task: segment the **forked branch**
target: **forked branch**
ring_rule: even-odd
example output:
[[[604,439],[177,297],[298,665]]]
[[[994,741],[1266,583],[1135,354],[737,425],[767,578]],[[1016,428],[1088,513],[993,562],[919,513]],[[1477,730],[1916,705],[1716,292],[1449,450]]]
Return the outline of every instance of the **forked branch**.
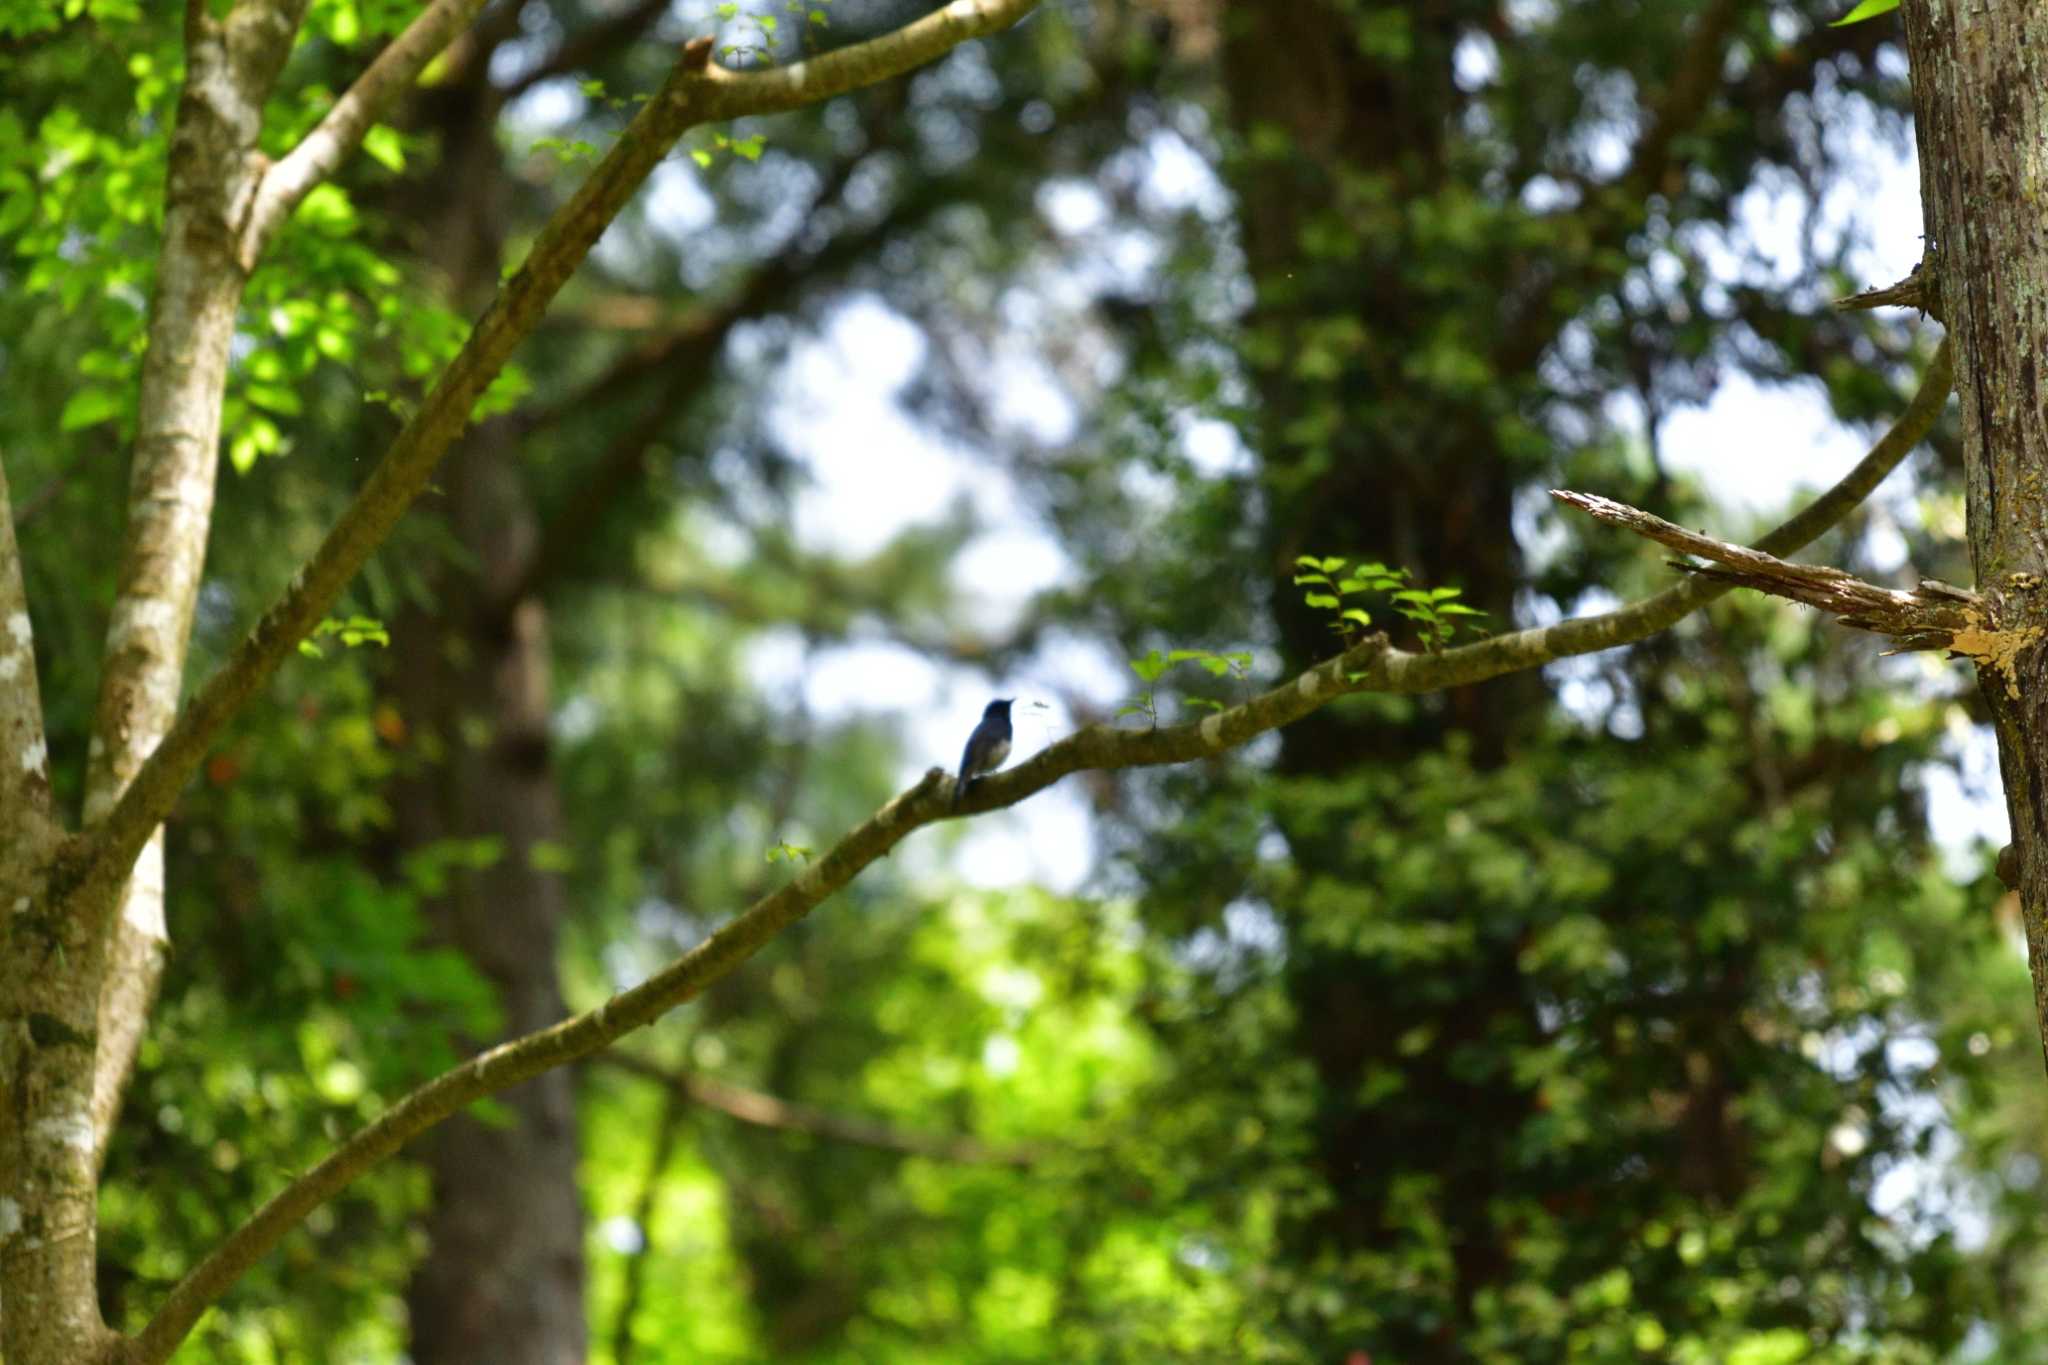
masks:
[[[889,35],[789,67],[735,74],[709,64],[710,40],[702,37],[685,46],[661,91],[646,104],[575,194],[550,218],[521,267],[506,280],[458,353],[305,567],[182,712],[93,837],[93,872],[99,876],[122,876],[224,726],[317,624],[424,487],[438,461],[467,425],[472,408],[604,230],[683,133],[701,123],[794,108],[909,71],[967,40],[1008,27],[1034,8],[1040,0],[954,0],[940,9]]]

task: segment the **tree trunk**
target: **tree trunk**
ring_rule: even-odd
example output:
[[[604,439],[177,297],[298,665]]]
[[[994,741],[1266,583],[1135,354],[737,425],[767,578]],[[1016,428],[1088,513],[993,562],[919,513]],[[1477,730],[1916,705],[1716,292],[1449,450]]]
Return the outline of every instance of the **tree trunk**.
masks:
[[[1294,3],[1224,9],[1224,69],[1234,121],[1253,145],[1263,130],[1284,132],[1291,155],[1251,152],[1238,171],[1247,258],[1259,288],[1252,326],[1264,351],[1283,360],[1259,369],[1265,473],[1274,504],[1268,544],[1278,573],[1299,554],[1362,556],[1406,568],[1430,586],[1454,583],[1500,627],[1511,623],[1520,565],[1511,519],[1517,472],[1494,438],[1494,412],[1396,382],[1399,356],[1419,346],[1454,306],[1403,265],[1395,239],[1361,233],[1367,262],[1317,263],[1306,241],[1351,183],[1378,182],[1392,201],[1438,193],[1447,178],[1444,142],[1454,92],[1451,57],[1461,19],[1446,6],[1403,4],[1415,46],[1404,61],[1365,51],[1350,6]],[[1506,1269],[1489,1211],[1513,1136],[1530,1115],[1528,1090],[1458,1073],[1447,1061],[1467,1039],[1515,1032],[1530,1009],[1508,940],[1445,972],[1445,1000],[1422,1008],[1385,976],[1386,960],[1317,942],[1297,906],[1289,913],[1288,996],[1300,1024],[1292,1046],[1315,1065],[1320,1097],[1313,1127],[1317,1167],[1330,1201],[1284,1230],[1294,1259],[1396,1252],[1403,1236],[1388,1215],[1387,1197],[1416,1151],[1432,1151],[1446,1177],[1438,1209],[1453,1249],[1456,1282],[1448,1294],[1462,1309]],[[1282,770],[1327,776],[1406,762],[1441,749],[1449,732],[1467,735],[1482,766],[1506,762],[1516,732],[1541,711],[1541,675],[1528,673],[1454,691],[1401,725],[1324,711],[1282,736]],[[1293,362],[1338,315],[1371,320],[1364,341],[1334,378],[1312,375]],[[1293,658],[1314,658],[1328,651],[1328,618],[1283,595],[1275,612]],[[1421,1123],[1391,1122],[1386,1110],[1352,1102],[1370,1073],[1398,1068],[1415,1102]],[[1389,1324],[1384,1342],[1412,1361],[1461,1359],[1457,1346]],[[1347,867],[1346,850],[1305,830],[1287,830],[1305,865]],[[1403,1058],[1398,1041],[1418,1027],[1446,1026],[1438,1048],[1425,1058]],[[1292,434],[1323,408],[1347,413],[1325,438],[1305,445]]]
[[[472,431],[444,465],[442,510],[475,567],[442,572],[433,613],[408,612],[394,624],[395,697],[412,733],[433,743],[428,763],[393,793],[399,843],[411,851],[448,838],[496,840],[499,852],[490,866],[461,875],[428,910],[439,937],[464,953],[497,989],[508,1037],[547,1027],[566,1014],[557,979],[562,883],[535,850],[562,840],[560,804],[549,759],[549,648],[545,608],[535,599],[500,608],[532,556],[536,519],[509,424],[489,421]],[[579,1151],[571,1073],[559,1069],[504,1095],[509,1124],[463,1115],[441,1127],[424,1149],[434,1188],[428,1254],[407,1290],[413,1359],[425,1365],[487,1360],[512,1365],[573,1365],[586,1355]],[[503,187],[510,182],[495,137],[496,102],[480,77],[435,109],[445,151],[425,214],[434,258],[460,307],[495,284],[503,249]]]
[[[2048,358],[2048,68],[2048,8],[2029,0],[1908,0],[1902,8],[1911,66],[1920,160],[1926,252],[1923,276],[1931,275],[1954,346],[1966,473],[1970,543],[1978,590],[1992,602],[2013,662],[2009,669],[1979,668],[1979,679],[1996,727],[2037,1009],[2048,1058],[2048,674],[2038,642],[2048,627],[2048,494],[2041,477],[2048,464],[2048,400],[2041,371]]]

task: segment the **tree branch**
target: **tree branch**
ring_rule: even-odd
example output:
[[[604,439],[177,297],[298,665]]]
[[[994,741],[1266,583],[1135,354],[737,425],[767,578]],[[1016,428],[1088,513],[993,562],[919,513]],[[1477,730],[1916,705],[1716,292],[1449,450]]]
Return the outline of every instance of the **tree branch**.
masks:
[[[1942,320],[1936,292],[1928,287],[1930,274],[1925,272],[1927,261],[1916,264],[1906,278],[1888,286],[1874,288],[1832,301],[1832,307],[1840,311],[1862,311],[1894,306],[1915,308]]]
[[[252,271],[271,237],[310,190],[327,179],[360,145],[380,110],[405,87],[413,83],[428,63],[468,26],[488,0],[434,0],[370,64],[313,129],[306,133],[292,150],[263,172],[236,247],[243,270]]]
[[[595,170],[547,223],[521,267],[504,283],[456,356],[311,559],[184,711],[94,835],[95,876],[124,873],[222,728],[315,626],[425,485],[436,463],[465,427],[475,403],[613,218],[685,130],[712,119],[786,109],[901,73],[969,39],[1011,25],[1036,6],[1039,0],[954,0],[951,4],[890,35],[772,73],[734,75],[709,65],[709,38],[686,44],[663,89],[645,105]]]
[[[917,829],[953,816],[951,775],[934,767],[914,787],[894,798],[786,884],[763,897],[647,981],[557,1025],[496,1046],[413,1090],[312,1169],[274,1196],[181,1280],[132,1346],[135,1365],[155,1365],[168,1357],[203,1312],[307,1214],[421,1133],[473,1102],[557,1067],[592,1055],[686,1002],[735,969]],[[1350,680],[1388,651],[1384,637],[1376,636],[1257,698],[1195,724],[1141,732],[1094,725],[1054,744],[1015,769],[977,780],[964,809],[979,811],[1016,803],[1076,770],[1160,765],[1210,757],[1296,719],[1359,687]]]
[[[1748,587],[1834,613],[1843,624],[1900,638],[1911,648],[1953,648],[1953,638],[1973,624],[1988,622],[1990,607],[1978,594],[1926,579],[1911,594],[1871,584],[1833,566],[1797,563],[1687,530],[1655,515],[1597,495],[1554,489],[1550,496],[1595,518],[1722,567],[1709,568],[1673,561],[1673,568],[1737,586]]]
[[[841,262],[859,258],[924,213],[931,200],[920,198],[910,211],[893,211],[869,226],[836,235],[819,248],[804,253],[787,246],[757,268],[738,291],[721,304],[688,317],[675,331],[638,347],[563,406],[535,414],[524,424],[529,431],[558,419],[564,412],[597,410],[646,375],[661,373],[671,377],[659,396],[610,445],[559,512],[546,523],[519,579],[496,606],[501,613],[548,586],[586,547],[612,507],[640,482],[647,450],[712,381],[715,362],[734,327],[784,306],[797,291]],[[805,217],[812,218],[839,199],[867,152],[836,161]]]
[[[1016,804],[1074,772],[1164,765],[1213,758],[1353,692],[1420,691],[1458,685],[1640,638],[1660,629],[1642,609],[1660,601],[1679,600],[1673,620],[1720,594],[1716,585],[1692,597],[1669,592],[1604,618],[1522,632],[1436,655],[1407,655],[1377,634],[1248,702],[1185,725],[1139,731],[1094,724],[1056,742],[1016,767],[980,778],[956,809],[951,775],[936,767],[849,833],[787,884],[769,893],[637,987],[617,994],[596,1008],[486,1051],[410,1092],[311,1170],[274,1196],[181,1280],[132,1346],[135,1365],[155,1365],[168,1357],[202,1313],[310,1212],[424,1131],[475,1101],[597,1052],[696,997],[926,824]],[[1906,413],[1857,469],[1820,501],[1832,515],[1814,518],[1811,507],[1774,535],[1810,539],[1844,514],[1909,450],[1937,414],[1949,380],[1943,348]]]
[[[1422,692],[1467,685],[1544,664],[1649,638],[1731,590],[1734,584],[1698,577],[1607,613],[1505,634],[1435,654],[1414,655],[1392,650],[1382,663],[1382,691]],[[1796,552],[1836,525],[1864,500],[1929,432],[1946,402],[1953,382],[1951,344],[1944,338],[1906,409],[1859,463],[1832,488],[1760,540],[1757,548],[1776,555]]]
[[[748,1124],[783,1131],[799,1132],[846,1143],[962,1164],[993,1164],[1028,1167],[1041,1159],[1042,1153],[1026,1147],[995,1146],[972,1136],[936,1134],[902,1129],[865,1116],[836,1113],[691,1072],[674,1072],[632,1054],[614,1050],[597,1059],[604,1064],[667,1088],[672,1094]]]
[[[276,85],[302,21],[306,0],[239,4],[217,22],[202,5],[187,13],[187,74],[179,100],[165,192],[165,216],[139,384],[138,413],[115,598],[109,616],[87,763],[83,816],[88,828],[115,806],[175,718],[208,541],[218,465],[222,399],[247,271],[235,258],[229,234],[253,198],[263,164],[257,149],[264,105]],[[118,894],[80,902],[91,915],[111,903],[114,916],[90,964],[99,1001],[90,1108],[92,1170],[98,1170],[160,979],[166,933],[162,839],[145,828],[103,872],[99,890],[119,879]]]
[[[719,121],[801,108],[889,78],[928,63],[966,41],[1011,27],[1036,7],[1040,0],[954,0],[896,31],[813,58],[783,66],[735,72],[713,64],[705,74],[709,90],[702,121]]]

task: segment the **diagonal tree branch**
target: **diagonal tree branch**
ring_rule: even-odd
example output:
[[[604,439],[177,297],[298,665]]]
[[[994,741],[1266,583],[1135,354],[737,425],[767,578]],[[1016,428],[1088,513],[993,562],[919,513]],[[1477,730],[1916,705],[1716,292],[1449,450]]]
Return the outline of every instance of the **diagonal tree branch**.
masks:
[[[266,1203],[180,1281],[131,1348],[135,1365],[155,1365],[168,1357],[202,1314],[307,1214],[423,1132],[475,1101],[597,1052],[697,996],[843,887],[919,827],[957,816],[1013,805],[1075,772],[1165,765],[1214,758],[1354,692],[1423,691],[1461,684],[1642,638],[1671,623],[1639,609],[1660,601],[1677,601],[1673,620],[1725,591],[1719,584],[1693,594],[1689,585],[1601,618],[1528,631],[1435,655],[1405,654],[1378,634],[1249,701],[1191,724],[1138,731],[1092,724],[1044,749],[1017,767],[978,779],[959,808],[952,803],[953,777],[936,767],[840,840],[790,882],[766,895],[641,984],[559,1024],[491,1048],[415,1089]],[[1906,454],[1938,413],[1949,379],[1943,350],[1906,413],[1858,467],[1818,503],[1827,517],[1797,516],[1776,534],[1810,540],[1838,520]]]
[[[1418,692],[1468,685],[1519,670],[1648,638],[1733,589],[1734,584],[1698,577],[1607,613],[1509,633],[1438,653],[1420,655],[1391,651],[1381,663],[1383,691]],[[1916,392],[1900,416],[1858,464],[1834,486],[1759,541],[1758,548],[1774,555],[1796,552],[1836,525],[1864,500],[1929,432],[1949,397],[1953,381],[1952,352],[1946,337],[1940,344]]]
[[[1554,489],[1551,496],[1600,520],[1721,567],[1709,568],[1673,561],[1674,568],[1738,586],[1745,586],[1834,613],[1846,624],[1904,638],[1940,634],[1939,647],[1947,647],[1949,636],[1964,628],[1971,613],[1982,616],[1989,607],[1977,594],[1927,579],[1910,594],[1872,584],[1833,566],[1794,563],[1758,550],[1692,532],[1645,511],[1600,496]]]
[[[238,235],[237,251],[243,271],[253,270],[269,240],[309,191],[324,181],[358,148],[380,110],[416,79],[429,62],[469,25],[488,0],[435,0],[381,51],[320,121],[284,157],[263,171],[250,209]]]
[[[2005,673],[2009,689],[2015,689],[2014,660],[2044,635],[2041,626],[2000,629],[1998,602],[1935,580],[1922,580],[1914,591],[1905,592],[1874,585],[1832,566],[1793,563],[1763,552],[1694,533],[1644,511],[1595,495],[1553,489],[1553,497],[1592,516],[1718,566],[1710,568],[1674,562],[1676,568],[1730,585],[1747,587],[1832,612],[1843,625],[1892,636],[1902,650],[1945,649]],[[2018,574],[2011,586],[2020,591],[2038,591],[2041,582]]]
[[[585,548],[612,508],[642,482],[648,449],[712,383],[716,361],[732,331],[745,322],[785,307],[805,286],[867,253],[951,198],[923,195],[864,227],[839,233],[815,250],[784,249],[754,271],[739,290],[721,304],[693,314],[673,331],[636,349],[561,408],[532,415],[527,429],[557,419],[562,411],[592,410],[647,376],[660,372],[671,377],[661,393],[606,449],[560,511],[546,523],[520,577],[497,605],[502,613],[553,582]],[[810,217],[838,201],[867,152],[837,160],[811,205]]]
[[[711,39],[702,37],[687,45],[662,90],[645,105],[595,170],[545,226],[521,267],[504,283],[456,356],[310,560],[223,665],[195,696],[93,837],[95,876],[127,868],[221,729],[313,628],[424,487],[435,465],[466,425],[475,403],[610,222],[684,131],[706,121],[788,109],[907,71],[970,39],[1008,27],[1034,8],[1039,0],[955,0],[895,33],[790,67],[762,73],[730,73],[709,64]]]

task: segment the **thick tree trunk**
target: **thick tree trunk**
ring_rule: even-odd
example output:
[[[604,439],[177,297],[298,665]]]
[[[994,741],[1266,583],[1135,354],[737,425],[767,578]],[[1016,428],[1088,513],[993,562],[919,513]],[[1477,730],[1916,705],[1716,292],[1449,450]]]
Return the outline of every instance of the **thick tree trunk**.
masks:
[[[475,567],[443,573],[433,615],[410,613],[395,623],[396,697],[410,727],[433,740],[437,758],[393,794],[400,843],[415,850],[444,838],[494,838],[501,851],[492,866],[464,876],[430,911],[438,935],[464,953],[497,989],[508,1036],[545,1028],[566,1014],[557,979],[559,927],[564,908],[560,878],[535,851],[564,837],[548,745],[550,698],[546,612],[536,599],[502,610],[503,597],[521,581],[534,549],[536,519],[509,424],[491,421],[475,429],[444,465],[444,511]],[[424,1149],[434,1188],[427,1255],[407,1291],[414,1360],[426,1365],[488,1360],[513,1365],[575,1365],[586,1351],[578,1138],[570,1072],[557,1070],[504,1095],[509,1125],[460,1116],[442,1127]],[[445,157],[435,174],[430,229],[434,260],[461,302],[487,291],[497,278],[503,247],[503,187],[510,182],[494,134],[495,104],[482,80],[450,94],[440,111]]]
[[[97,1182],[101,1159],[159,980],[164,936],[162,834],[154,833],[121,883],[100,876],[81,883],[57,854],[60,829],[48,804],[47,757],[32,695],[8,706],[10,728],[28,742],[5,766],[24,774],[35,798],[0,838],[15,845],[0,862],[0,887],[14,921],[0,975],[0,1219],[0,1271],[9,1295],[0,1325],[0,1351],[21,1365],[98,1359],[115,1341],[101,1320],[96,1289]],[[165,218],[142,371],[127,515],[89,756],[84,816],[89,827],[109,812],[174,721],[208,534],[230,343],[247,272],[237,253],[237,215],[254,192],[264,164],[253,156],[264,105],[296,31],[305,0],[284,0],[187,25],[189,74],[173,135]],[[5,546],[8,602],[4,682],[34,677],[30,627],[10,530]]]
[[[2038,642],[2048,630],[2048,422],[2048,356],[2048,9],[2035,0],[1908,0],[1902,8],[1912,71],[1922,184],[1926,261],[1954,347],[1966,466],[1969,532],[1978,591],[1993,603],[1999,629],[2016,651],[2011,669],[1979,668],[1979,678],[1996,726],[2037,1007],[2048,1057],[2048,674]]]
[[[1442,6],[1404,4],[1415,49],[1405,61],[1369,54],[1357,39],[1358,18],[1347,5],[1291,3],[1224,8],[1224,67],[1235,123],[1254,144],[1263,130],[1284,132],[1291,155],[1250,154],[1238,173],[1246,252],[1260,292],[1252,324],[1272,355],[1288,359],[1259,371],[1266,471],[1275,513],[1268,540],[1276,569],[1302,553],[1362,556],[1404,566],[1432,586],[1454,582],[1500,626],[1511,621],[1520,563],[1511,521],[1517,473],[1498,446],[1489,412],[1452,406],[1391,379],[1452,304],[1418,282],[1389,236],[1364,238],[1365,261],[1323,268],[1304,243],[1351,183],[1380,183],[1391,200],[1428,196],[1442,186],[1458,17]],[[1398,1250],[1403,1235],[1388,1216],[1387,1195],[1418,1149],[1436,1153],[1446,1178],[1439,1208],[1455,1258],[1454,1300],[1463,1308],[1505,1270],[1489,1211],[1507,1145],[1529,1115],[1530,1094],[1450,1067],[1457,1043],[1517,1029],[1528,1010],[1511,942],[1462,967],[1440,1008],[1422,1008],[1384,979],[1386,960],[1317,942],[1291,919],[1286,988],[1301,1025],[1293,1046],[1313,1062],[1321,1086],[1313,1139],[1330,1203],[1285,1229],[1299,1260]],[[1541,678],[1533,672],[1455,691],[1402,726],[1325,711],[1283,735],[1283,770],[1328,775],[1406,761],[1439,750],[1450,730],[1470,737],[1480,763],[1505,762],[1515,732],[1540,710]],[[1371,319],[1368,336],[1337,379],[1308,376],[1291,361],[1338,315]],[[1328,620],[1283,597],[1276,614],[1294,657],[1315,658],[1328,650]],[[1405,1077],[1419,1124],[1390,1120],[1387,1110],[1354,1103],[1368,1074],[1394,1067]],[[1416,1362],[1462,1358],[1456,1347],[1391,1326],[1385,1341]],[[1348,413],[1323,442],[1303,448],[1290,431],[1333,403]],[[1289,842],[1322,867],[1344,866],[1345,852],[1292,829]],[[1438,1049],[1426,1058],[1403,1058],[1397,1043],[1418,1027],[1443,1027]],[[1398,411],[1413,422],[1358,415]]]

